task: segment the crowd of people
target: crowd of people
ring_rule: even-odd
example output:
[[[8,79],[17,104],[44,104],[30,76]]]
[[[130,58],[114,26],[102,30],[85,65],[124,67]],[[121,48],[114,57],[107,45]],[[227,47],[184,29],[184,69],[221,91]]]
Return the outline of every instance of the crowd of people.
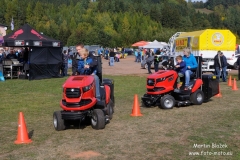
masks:
[[[93,56],[91,55],[97,56],[97,55],[109,61],[109,66],[114,66],[115,61],[116,62],[120,62],[120,58],[125,58],[126,56],[124,52],[124,48],[100,48],[93,51],[88,51],[91,56]],[[63,50],[62,57],[62,62],[61,72],[61,76],[68,76],[68,75],[69,63],[71,63],[72,71],[72,75],[75,75],[77,72],[76,66],[78,65],[78,61],[82,59],[78,52],[73,52],[73,50],[69,49],[67,50]]]
[[[25,62],[29,61],[28,60],[28,54],[29,52],[27,47],[23,48],[12,48],[4,47],[6,48],[1,48],[0,51],[0,63],[3,63],[4,60],[15,59],[17,59],[20,63]]]

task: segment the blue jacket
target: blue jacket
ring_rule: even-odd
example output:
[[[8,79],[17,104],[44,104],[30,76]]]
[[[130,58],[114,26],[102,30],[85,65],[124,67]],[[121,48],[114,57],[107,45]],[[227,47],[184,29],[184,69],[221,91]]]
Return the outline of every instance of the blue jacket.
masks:
[[[179,63],[176,64],[181,66],[175,70],[179,73],[182,73],[184,75],[187,68],[186,65],[187,64],[183,61],[182,61]]]
[[[88,65],[93,62],[92,58],[88,57],[84,60],[83,59],[79,60],[78,65],[78,71],[80,75],[88,75],[92,74],[92,69],[90,68],[84,68],[84,65]]]
[[[189,69],[188,66],[190,66],[190,69],[196,69],[198,66],[198,64],[195,57],[194,58],[193,54],[190,54],[188,58],[185,54],[183,57],[183,59],[186,64],[187,69]]]

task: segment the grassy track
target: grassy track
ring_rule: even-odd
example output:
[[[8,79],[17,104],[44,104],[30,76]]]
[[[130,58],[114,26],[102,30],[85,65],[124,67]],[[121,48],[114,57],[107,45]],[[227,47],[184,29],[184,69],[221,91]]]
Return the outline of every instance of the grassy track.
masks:
[[[130,117],[132,107],[134,94],[138,94],[139,102],[141,97],[144,93],[146,80],[142,77],[132,76],[103,76],[114,79],[116,107],[114,117],[104,130],[93,130],[91,126],[87,126],[82,129],[70,129],[58,132],[54,130],[52,123],[52,116],[53,112],[60,109],[59,104],[62,94],[62,85],[67,78],[39,80],[30,81],[24,80],[9,80],[0,83],[0,152],[0,159],[15,159],[19,160],[46,159],[101,159],[118,160],[132,159],[136,160],[145,159],[205,159],[231,159],[236,160],[240,159],[240,109],[239,104],[240,90],[234,91],[224,83],[220,83],[222,98],[212,98],[211,101],[200,106],[192,106],[177,108],[170,110],[162,110],[157,107],[153,108],[141,108],[142,117]],[[25,120],[27,125],[28,131],[33,131],[32,143],[25,145],[15,145],[17,130],[18,114],[21,110],[24,114]],[[208,154],[205,152],[222,152],[232,152],[232,156],[208,155],[190,156],[188,152],[198,152],[204,154]],[[194,148],[194,144],[199,144],[212,145],[212,143],[221,144],[226,144],[228,148],[214,148],[210,147]],[[239,81],[238,86],[240,87]]]

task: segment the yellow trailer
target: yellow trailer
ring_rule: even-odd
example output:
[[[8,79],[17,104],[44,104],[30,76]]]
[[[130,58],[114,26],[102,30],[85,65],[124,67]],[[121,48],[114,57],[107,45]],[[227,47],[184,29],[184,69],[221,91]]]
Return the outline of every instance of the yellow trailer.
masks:
[[[189,47],[191,49],[191,53],[195,55],[196,56],[202,56],[203,60],[205,61],[203,67],[203,71],[207,71],[212,70],[213,66],[213,60],[215,56],[219,50],[223,52],[227,59],[231,59],[235,57],[236,38],[234,34],[229,30],[208,29],[204,30],[203,30],[191,32],[185,32],[181,33],[178,37],[175,38],[173,49],[174,48],[173,52],[174,56],[179,55],[183,55],[183,51],[182,53],[183,48]]]

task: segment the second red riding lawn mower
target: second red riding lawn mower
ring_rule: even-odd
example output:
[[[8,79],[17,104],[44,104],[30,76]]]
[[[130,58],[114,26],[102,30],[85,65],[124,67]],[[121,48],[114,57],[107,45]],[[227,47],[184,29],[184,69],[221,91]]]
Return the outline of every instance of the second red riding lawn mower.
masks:
[[[63,89],[62,98],[60,103],[62,110],[53,112],[53,122],[54,128],[58,131],[66,129],[67,126],[76,123],[74,122],[79,122],[79,123],[88,121],[91,122],[92,128],[97,129],[104,129],[106,124],[112,119],[114,110],[114,85],[113,80],[109,79],[102,79],[102,64],[100,56],[96,56],[97,63],[97,75],[100,81],[100,93],[101,97],[99,101],[96,97],[96,93],[95,88],[96,86],[94,76],[90,75],[84,75],[70,76],[63,85]]]
[[[208,74],[202,75],[202,58],[196,55],[196,59],[198,63],[198,68],[194,70],[191,76],[189,90],[184,90],[184,84],[180,89],[176,89],[177,87],[177,81],[178,75],[175,70],[161,70],[155,73],[148,76],[147,79],[147,86],[146,84],[147,91],[141,99],[144,106],[149,107],[154,106],[158,106],[163,109],[171,109],[175,106],[181,106],[193,104],[196,105],[201,105],[204,101],[208,101],[211,97],[219,93],[219,83],[216,76]]]

